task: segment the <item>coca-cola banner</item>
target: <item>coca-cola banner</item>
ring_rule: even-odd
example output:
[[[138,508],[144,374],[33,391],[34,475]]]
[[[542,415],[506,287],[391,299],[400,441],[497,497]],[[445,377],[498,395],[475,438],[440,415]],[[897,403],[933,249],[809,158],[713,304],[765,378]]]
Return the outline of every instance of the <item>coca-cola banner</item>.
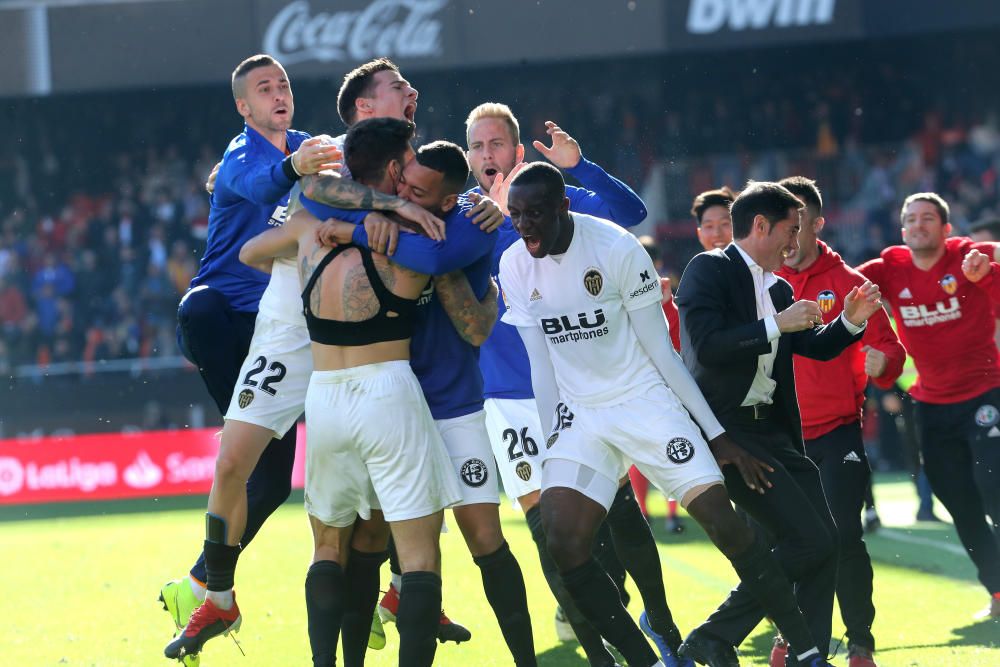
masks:
[[[278,58],[294,77],[338,78],[361,62],[385,55],[409,70],[495,65],[517,62],[542,62],[664,51],[663,2],[611,2],[600,4],[600,10],[581,12],[577,0],[514,3],[473,0],[148,0],[141,2],[55,4],[45,9],[51,49],[51,83],[53,92],[131,88],[225,82],[238,61],[254,53],[267,52]],[[553,39],[554,25],[573,31]],[[0,25],[11,14],[0,6]]]
[[[103,434],[18,440],[0,440],[0,505],[158,497],[208,493],[211,488],[219,442],[217,429],[146,432],[133,434]],[[293,488],[302,488],[304,480],[305,429],[300,425],[293,480]]]

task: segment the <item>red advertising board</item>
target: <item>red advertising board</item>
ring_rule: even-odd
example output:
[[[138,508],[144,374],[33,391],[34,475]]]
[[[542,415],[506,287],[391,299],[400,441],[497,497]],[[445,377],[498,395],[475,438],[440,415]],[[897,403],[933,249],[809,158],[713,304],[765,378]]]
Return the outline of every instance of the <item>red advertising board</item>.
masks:
[[[211,487],[219,441],[217,429],[196,429],[192,430],[146,432],[130,434],[97,434],[50,438],[0,440],[0,505],[154,497],[208,493]],[[304,481],[304,427],[300,425],[293,480],[293,488],[302,488]]]

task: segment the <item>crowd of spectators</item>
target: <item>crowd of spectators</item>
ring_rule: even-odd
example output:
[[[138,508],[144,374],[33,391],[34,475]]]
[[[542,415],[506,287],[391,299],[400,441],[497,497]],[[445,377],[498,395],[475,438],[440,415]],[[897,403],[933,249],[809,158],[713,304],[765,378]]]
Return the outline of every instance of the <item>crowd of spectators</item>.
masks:
[[[655,220],[670,268],[679,272],[694,251],[692,223],[686,214],[693,193],[723,184],[738,187],[749,178],[774,179],[796,172],[817,177],[828,201],[828,234],[851,261],[860,261],[899,239],[894,227],[900,201],[910,192],[935,189],[950,201],[957,227],[998,212],[1000,169],[1000,94],[990,83],[999,48],[990,35],[967,35],[921,40],[879,45],[848,44],[817,51],[806,47],[741,54],[725,53],[541,66],[450,73],[406,72],[420,91],[420,137],[463,142],[465,113],[486,98],[509,103],[521,119],[524,144],[543,136],[545,120],[555,120],[578,138],[587,155],[653,199],[663,199]],[[0,142],[0,371],[20,366],[178,355],[174,334],[176,305],[195,272],[204,243],[209,208],[203,180],[240,126],[225,84],[216,88],[9,100],[0,111],[0,122],[24,131]],[[337,80],[296,82],[296,127],[312,132],[341,133],[334,102]]]

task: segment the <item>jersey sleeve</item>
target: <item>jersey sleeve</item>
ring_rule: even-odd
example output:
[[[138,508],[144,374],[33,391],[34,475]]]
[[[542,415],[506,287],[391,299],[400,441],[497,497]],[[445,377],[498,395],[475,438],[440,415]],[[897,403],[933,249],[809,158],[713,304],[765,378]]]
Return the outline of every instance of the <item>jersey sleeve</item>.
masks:
[[[265,161],[246,145],[229,153],[223,161],[218,177],[219,185],[231,191],[246,200],[258,204],[275,204],[288,194],[295,181],[287,176],[282,166],[282,161],[274,162]]]
[[[868,280],[875,284],[882,286],[885,267],[884,259],[880,258],[876,258],[863,263],[855,269],[860,273]]]
[[[659,277],[648,254],[635,237],[630,234],[624,234],[611,248],[610,256],[612,263],[611,268],[615,281],[615,286],[619,291],[626,311],[632,311],[653,304],[659,304],[662,298],[659,283]]]
[[[647,217],[647,210],[643,201],[628,185],[604,171],[601,167],[581,156],[580,162],[574,167],[565,171],[575,178],[587,189],[567,186],[567,195],[570,199],[570,210],[607,219],[623,227],[632,227],[642,222]]]
[[[502,316],[502,321],[510,325],[521,327],[528,327],[537,326],[537,322],[531,317],[527,310],[527,298],[521,286],[521,282],[510,253],[506,252],[500,259],[499,275],[503,301],[506,307],[506,311]]]

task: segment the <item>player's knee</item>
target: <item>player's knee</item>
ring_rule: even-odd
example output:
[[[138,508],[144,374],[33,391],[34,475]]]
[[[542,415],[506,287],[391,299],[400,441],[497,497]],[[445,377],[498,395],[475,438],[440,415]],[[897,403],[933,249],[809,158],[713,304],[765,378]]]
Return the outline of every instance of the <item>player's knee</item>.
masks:
[[[580,565],[590,557],[591,539],[571,526],[548,526],[546,534],[546,545],[549,553],[560,571],[564,572]]]
[[[248,476],[246,469],[247,465],[237,453],[223,449],[220,451],[216,460],[215,471],[215,482],[225,484],[246,484]]]
[[[178,305],[178,318],[182,325],[195,325],[207,318],[213,318],[230,309],[229,304],[225,296],[217,289],[204,285],[195,288],[186,293]]]

